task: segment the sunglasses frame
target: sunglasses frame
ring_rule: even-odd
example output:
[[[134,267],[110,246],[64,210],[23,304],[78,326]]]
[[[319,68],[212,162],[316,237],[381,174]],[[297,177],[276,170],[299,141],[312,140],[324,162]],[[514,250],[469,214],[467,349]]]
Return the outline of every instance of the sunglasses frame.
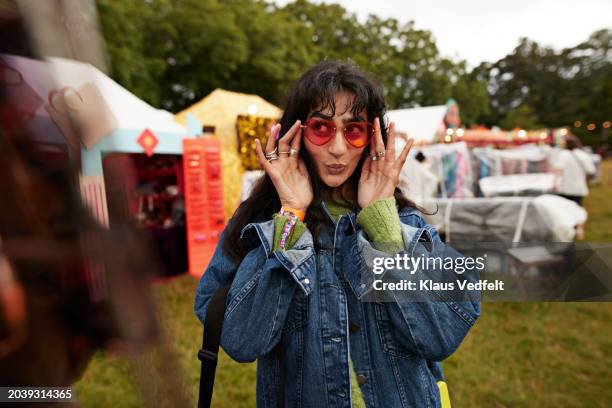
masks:
[[[361,148],[365,147],[370,144],[374,136],[374,126],[372,123],[365,121],[356,122],[355,120],[351,122],[347,122],[341,129],[344,139],[353,147],[357,148]],[[365,123],[368,128],[369,137],[366,143],[362,146],[355,146],[346,136],[345,130],[347,126],[356,123],[363,124]],[[306,121],[305,125],[300,125],[302,132],[309,127],[309,121],[315,121],[324,122],[332,125],[333,127],[332,136],[330,136],[328,140],[321,144],[314,143],[313,141],[304,134],[302,135],[305,137],[312,143],[318,146],[323,146],[330,142],[335,134],[339,129],[333,121],[320,118],[311,118]]]

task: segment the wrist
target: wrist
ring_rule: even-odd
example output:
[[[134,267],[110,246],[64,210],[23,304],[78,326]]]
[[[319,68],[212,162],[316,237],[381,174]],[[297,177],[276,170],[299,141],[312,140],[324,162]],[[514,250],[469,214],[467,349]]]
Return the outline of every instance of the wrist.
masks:
[[[396,197],[393,195],[389,195],[391,196],[381,197],[377,197],[373,198],[367,202],[362,203],[358,203],[362,209],[365,208],[370,205],[377,202],[377,201],[394,199]]]
[[[279,212],[282,215],[292,215],[296,217],[298,219],[303,222],[305,218],[306,210],[306,209],[297,208],[289,206],[283,205],[282,206]]]

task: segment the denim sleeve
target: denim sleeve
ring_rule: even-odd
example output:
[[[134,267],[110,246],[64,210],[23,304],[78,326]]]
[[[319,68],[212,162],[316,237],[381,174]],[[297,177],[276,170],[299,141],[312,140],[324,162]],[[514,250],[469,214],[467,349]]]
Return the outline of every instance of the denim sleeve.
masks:
[[[450,356],[458,347],[480,315],[480,301],[478,296],[467,296],[463,299],[450,299],[448,295],[441,291],[433,291],[422,298],[414,297],[408,298],[395,291],[386,291],[382,303],[385,308],[397,341],[413,353],[429,360],[440,361]],[[435,257],[462,256],[451,248],[443,244],[434,228],[428,225],[418,216],[409,217],[408,223],[402,218],[402,231],[405,248],[398,254],[414,257],[428,256]],[[375,257],[388,257],[389,255],[376,249],[363,232],[359,231],[350,242],[351,259],[357,260],[355,268],[346,268],[352,272],[348,274],[348,280],[358,298],[362,301],[368,301],[373,292],[374,275],[371,260]],[[418,281],[429,273],[420,270],[411,275],[404,270],[388,269],[376,279],[391,279],[397,281],[404,279]],[[475,281],[473,273],[462,277],[470,281]],[[424,239],[429,242],[427,247],[421,243]],[[451,271],[447,278],[452,278],[455,273]]]
[[[223,252],[220,243],[198,286],[195,303],[195,311],[200,321],[204,320],[208,303],[216,290],[225,283],[231,281],[221,335],[221,345],[227,354],[238,362],[249,362],[271,351],[279,341],[290,304],[296,290],[303,290],[307,296],[313,288],[315,268],[312,236],[307,229],[292,249],[285,251],[271,251],[273,240],[274,225],[272,220],[266,222],[249,224],[242,230],[241,239],[256,243],[238,265],[233,264]]]

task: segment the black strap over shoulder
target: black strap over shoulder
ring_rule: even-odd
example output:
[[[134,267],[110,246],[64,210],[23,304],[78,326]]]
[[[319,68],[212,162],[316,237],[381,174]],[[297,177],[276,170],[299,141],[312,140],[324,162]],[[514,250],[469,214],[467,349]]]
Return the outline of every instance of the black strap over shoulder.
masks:
[[[211,405],[215,375],[217,363],[221,332],[226,305],[226,300],[230,286],[229,284],[219,288],[215,293],[210,301],[205,318],[202,346],[198,353],[198,358],[201,362],[201,373],[200,378],[198,408],[209,408]]]
[[[210,408],[212,399],[215,374],[216,370],[221,333],[227,300],[227,296],[231,285],[229,284],[219,288],[210,300],[204,323],[202,346],[198,353],[198,358],[201,362],[201,370],[199,390],[198,408]],[[278,408],[284,408],[284,366],[282,360],[282,352],[280,341],[275,350],[279,359],[280,367],[280,382],[279,399]]]

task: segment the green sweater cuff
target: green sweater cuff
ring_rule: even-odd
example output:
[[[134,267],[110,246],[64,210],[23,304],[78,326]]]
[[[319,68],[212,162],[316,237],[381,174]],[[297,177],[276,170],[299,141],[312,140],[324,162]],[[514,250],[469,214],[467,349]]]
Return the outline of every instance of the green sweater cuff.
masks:
[[[377,249],[381,250],[388,253],[395,253],[403,249],[404,246],[399,216],[394,197],[388,197],[373,202],[360,211],[357,217],[357,222],[364,230],[366,234]]]
[[[278,214],[274,214],[274,231],[273,252],[280,248],[280,240],[284,225],[289,220],[289,216],[282,216]],[[303,222],[298,220],[290,233],[287,241],[285,247],[286,250],[291,249],[299,239],[304,232],[306,231],[307,227]]]

